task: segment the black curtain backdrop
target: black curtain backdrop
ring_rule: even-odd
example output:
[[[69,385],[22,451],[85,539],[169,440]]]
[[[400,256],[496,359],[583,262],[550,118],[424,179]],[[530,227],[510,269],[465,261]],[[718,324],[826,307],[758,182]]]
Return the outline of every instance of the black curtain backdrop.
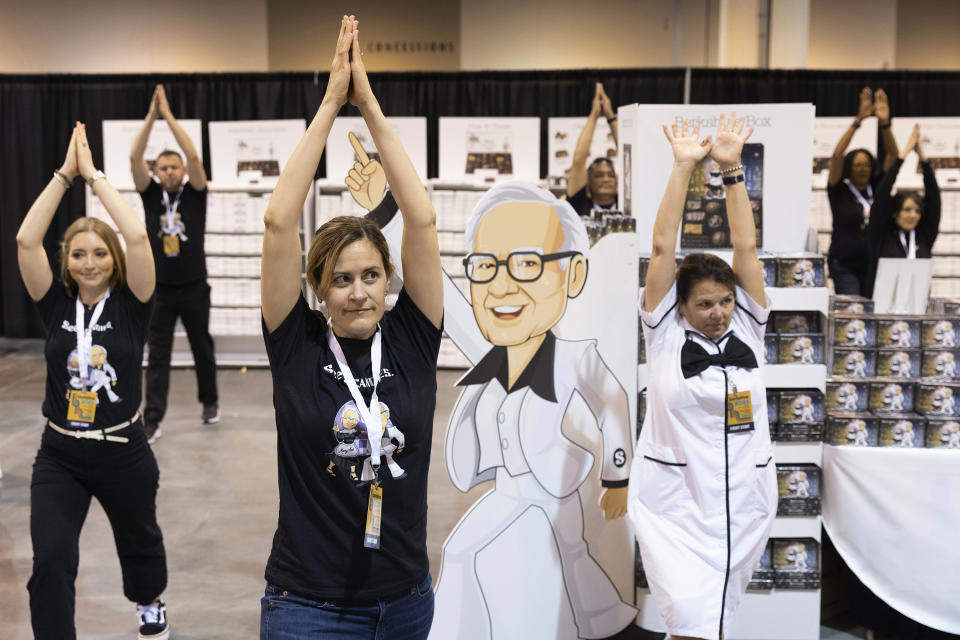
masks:
[[[102,120],[144,118],[155,84],[164,83],[173,113],[179,118],[198,118],[204,121],[312,118],[323,95],[327,73],[270,73],[109,75],[0,75],[0,329],[0,335],[8,337],[41,337],[40,319],[22,284],[17,264],[15,234],[30,205],[62,163],[73,120],[86,122],[95,162],[102,167]],[[602,70],[416,73],[371,73],[372,86],[387,116],[427,116],[428,175],[437,176],[439,116],[541,116],[541,174],[547,167],[547,117],[584,116],[589,112],[595,81],[602,81],[614,104],[683,102],[685,69],[610,69]],[[859,89],[865,85],[887,89],[893,115],[926,116],[960,115],[960,73],[852,71],[840,72],[692,69],[689,101],[698,103],[814,102],[819,116],[854,115]],[[55,271],[59,260],[57,241],[71,221],[84,214],[83,185],[78,180],[66,195],[45,241]],[[203,156],[209,160],[209,145],[204,132]],[[349,105],[341,115],[359,115]],[[321,161],[317,176],[323,176],[325,163]]]

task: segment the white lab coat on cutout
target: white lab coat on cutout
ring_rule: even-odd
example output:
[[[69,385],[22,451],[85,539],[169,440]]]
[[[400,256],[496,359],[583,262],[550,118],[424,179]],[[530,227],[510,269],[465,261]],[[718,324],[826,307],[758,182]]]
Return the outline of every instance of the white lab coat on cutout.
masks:
[[[681,374],[680,351],[686,339],[694,339],[709,353],[718,353],[726,343],[724,338],[718,345],[693,330],[677,309],[677,297],[675,284],[652,313],[644,312],[641,298],[641,315],[648,361],[647,411],[635,454],[629,481],[629,514],[635,528],[650,591],[662,614],[670,634],[716,639],[729,628],[730,619],[764,550],[776,512],[777,488],[769,430],[763,373],[764,335],[770,300],[763,308],[738,286],[729,330],[752,349],[760,366],[756,369],[725,367],[730,387],[750,391],[755,430],[725,435],[725,369],[715,365],[686,380]]]

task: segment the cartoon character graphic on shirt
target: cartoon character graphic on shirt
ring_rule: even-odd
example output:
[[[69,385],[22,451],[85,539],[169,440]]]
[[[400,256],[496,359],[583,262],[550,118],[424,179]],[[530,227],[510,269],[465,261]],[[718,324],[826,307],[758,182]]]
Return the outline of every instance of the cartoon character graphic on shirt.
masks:
[[[362,483],[371,482],[374,478],[371,450],[367,428],[354,401],[350,400],[342,405],[335,417],[333,430],[338,443],[332,453],[335,463],[342,467],[355,482]],[[384,431],[381,441],[381,458],[386,460],[387,467],[394,479],[403,479],[407,474],[395,460],[393,456],[402,452],[405,445],[405,435],[391,422],[389,406],[379,401],[380,415]],[[359,476],[357,472],[358,463],[361,468]]]
[[[915,447],[915,432],[913,429],[913,424],[907,420],[903,420],[895,423],[892,432],[892,437],[897,446],[904,447]]]
[[[952,322],[948,320],[942,320],[935,323],[934,328],[933,327],[934,347],[951,348],[956,346],[954,332]]]
[[[892,411],[903,411],[905,399],[902,386],[898,384],[888,384],[883,387],[881,395],[884,409]]]
[[[172,216],[166,214],[160,215],[160,231],[157,233],[161,236],[177,236],[181,242],[188,240],[185,231],[185,225],[179,213],[175,212]]]
[[[117,385],[118,379],[115,369],[107,361],[108,352],[103,346],[95,344],[90,348],[91,360],[86,379],[81,376],[78,351],[74,349],[69,355],[67,361],[67,370],[70,377],[68,383],[72,389],[85,389],[98,394],[97,404],[99,404],[99,391],[103,390],[111,403],[119,403],[121,399],[112,388]]]
[[[956,377],[957,371],[955,358],[953,352],[941,352],[936,354],[934,362],[934,369],[935,377]]]
[[[468,253],[462,264],[469,283],[469,299],[445,272],[444,277],[444,329],[474,367],[457,383],[464,389],[452,413],[446,439],[446,465],[454,486],[465,492],[483,481],[494,480],[496,485],[468,510],[444,543],[431,638],[481,640],[521,637],[608,638],[632,625],[638,611],[623,600],[610,577],[591,554],[584,536],[584,511],[580,491],[593,466],[594,456],[560,430],[573,396],[578,394],[590,409],[602,439],[601,481],[605,488],[599,502],[607,520],[625,516],[631,442],[628,394],[599,354],[596,339],[571,340],[558,338],[553,330],[586,283],[589,242],[583,223],[569,204],[532,185],[510,181],[494,187],[481,198],[471,216],[466,234]],[[352,170],[347,184],[358,203],[373,210],[394,255],[399,255],[402,221],[393,203],[377,209],[383,197],[370,199]],[[517,557],[525,558],[527,575],[536,575],[538,588],[531,588],[514,574]],[[571,622],[565,635],[557,635],[557,620],[565,616]],[[366,166],[356,172],[361,178],[376,171]]]
[[[788,489],[790,497],[809,497],[810,483],[806,471],[798,470],[793,472],[788,476],[787,481]]]

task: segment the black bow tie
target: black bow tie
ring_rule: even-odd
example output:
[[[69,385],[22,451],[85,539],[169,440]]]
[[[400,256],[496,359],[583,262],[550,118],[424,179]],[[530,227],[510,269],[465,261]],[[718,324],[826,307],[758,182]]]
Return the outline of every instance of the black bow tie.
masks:
[[[690,339],[686,340],[681,351],[681,368],[684,378],[689,378],[697,375],[712,365],[726,366],[726,365],[752,369],[758,366],[755,355],[751,349],[733,334],[728,339],[722,353],[714,354],[708,354],[702,346],[695,341]]]

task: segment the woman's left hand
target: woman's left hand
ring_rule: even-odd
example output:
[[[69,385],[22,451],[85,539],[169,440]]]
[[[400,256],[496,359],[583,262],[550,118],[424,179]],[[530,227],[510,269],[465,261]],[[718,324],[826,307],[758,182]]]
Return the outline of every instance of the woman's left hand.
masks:
[[[881,125],[889,124],[890,118],[890,110],[887,95],[883,89],[878,89],[874,95],[874,99],[873,112]]]
[[[87,181],[97,170],[94,165],[92,156],[87,137],[85,126],[83,123],[77,122],[77,132],[78,136],[77,143],[77,162],[80,175]]]
[[[743,146],[747,139],[752,135],[754,128],[752,127],[747,131],[746,135],[742,135],[745,122],[745,117],[736,121],[735,112],[731,112],[729,120],[721,113],[718,119],[718,129],[717,134],[709,156],[723,169],[735,166],[740,163],[740,159]]]
[[[350,52],[350,62],[351,80],[349,98],[350,103],[362,110],[366,106],[377,103],[362,60],[362,52],[359,40],[359,24],[358,20],[353,20],[353,40]]]

